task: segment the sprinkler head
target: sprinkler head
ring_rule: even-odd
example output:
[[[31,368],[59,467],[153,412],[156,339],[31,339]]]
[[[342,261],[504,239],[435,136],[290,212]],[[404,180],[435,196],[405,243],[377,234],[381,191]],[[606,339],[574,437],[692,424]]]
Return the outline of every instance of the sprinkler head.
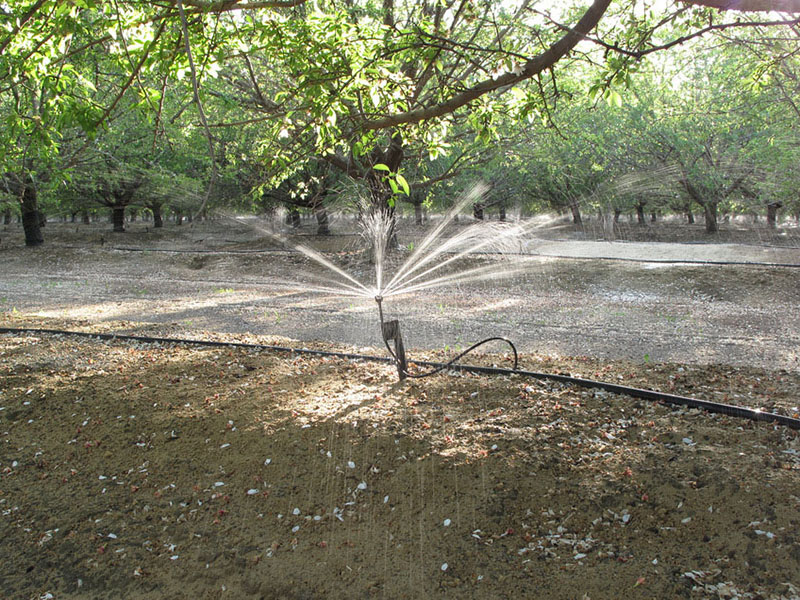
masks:
[[[379,294],[378,294],[374,296],[375,301],[380,304],[383,300],[383,297]]]

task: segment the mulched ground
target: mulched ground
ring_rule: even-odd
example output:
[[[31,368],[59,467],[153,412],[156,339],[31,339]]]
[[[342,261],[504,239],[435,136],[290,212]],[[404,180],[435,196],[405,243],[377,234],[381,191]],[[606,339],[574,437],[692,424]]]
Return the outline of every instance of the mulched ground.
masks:
[[[1,335],[0,340],[0,578],[3,598],[588,598],[800,598],[800,436],[793,429],[670,407],[546,381],[454,374],[398,384],[394,368],[385,365],[230,349],[102,341],[50,335]],[[526,354],[520,366],[530,370],[568,373],[797,415],[798,373],[733,367],[642,364]],[[0,327],[30,326],[99,331],[97,324],[1,314]],[[478,364],[507,364],[507,355],[472,357]],[[124,324],[152,335],[170,332],[155,325]],[[277,341],[253,336],[229,336],[230,341]],[[196,337],[226,337],[197,331]]]

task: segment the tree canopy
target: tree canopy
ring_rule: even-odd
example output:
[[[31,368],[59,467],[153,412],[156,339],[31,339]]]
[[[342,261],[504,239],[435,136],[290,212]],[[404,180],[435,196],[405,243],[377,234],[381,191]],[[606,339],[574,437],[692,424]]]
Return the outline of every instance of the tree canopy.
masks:
[[[656,0],[571,2],[459,0],[307,1],[95,0],[8,1],[0,9],[0,165],[5,197],[18,199],[28,245],[40,244],[38,191],[49,190],[69,203],[71,185],[103,187],[96,165],[114,163],[118,173],[139,173],[142,181],[128,201],[145,204],[164,194],[165,173],[192,191],[194,210],[225,202],[242,206],[245,194],[255,199],[324,165],[362,184],[376,207],[392,210],[398,198],[418,205],[431,187],[485,163],[517,168],[525,155],[543,167],[531,176],[563,199],[631,170],[630,152],[618,152],[631,138],[618,128],[646,124],[634,155],[668,154],[676,169],[686,160],[705,172],[735,148],[740,165],[763,138],[742,139],[744,130],[763,132],[777,119],[796,119],[797,17],[770,13],[730,13],[688,3],[667,4]],[[700,88],[715,90],[698,109],[695,122],[647,101],[664,82],[654,70],[686,59],[681,50],[713,36],[727,72],[715,72],[716,59],[693,65],[694,80],[677,71],[670,99],[677,103]],[[685,164],[682,193],[712,194],[709,182],[696,183]],[[704,165],[687,147],[706,148],[710,138],[719,157]],[[772,142],[775,161],[793,164],[788,145]],[[770,96],[770,119],[757,119],[757,104]],[[707,132],[706,140],[680,138],[680,131]],[[727,187],[757,195],[757,186],[733,185]],[[735,104],[724,123],[722,103]],[[740,139],[723,141],[725,127]]]

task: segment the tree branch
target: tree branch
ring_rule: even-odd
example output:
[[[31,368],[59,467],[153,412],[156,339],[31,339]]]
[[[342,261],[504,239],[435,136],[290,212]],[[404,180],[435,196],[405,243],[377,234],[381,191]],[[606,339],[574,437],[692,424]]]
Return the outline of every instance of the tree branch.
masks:
[[[214,150],[213,139],[199,93],[199,88],[196,69],[192,54],[189,34],[188,23],[183,5],[182,0],[177,0],[177,4],[180,15],[185,48],[190,69],[194,101],[197,107],[200,119],[206,134],[211,165],[211,174],[205,197],[197,213],[201,213],[205,208],[209,199],[217,176],[216,159]]]
[[[38,11],[45,4],[46,0],[37,0],[24,15],[19,18],[15,26],[0,44],[0,56],[4,51],[16,35]]]
[[[518,73],[506,73],[496,78],[485,80],[441,103],[432,106],[387,116],[382,118],[362,121],[361,128],[365,130],[376,130],[394,127],[398,125],[418,122],[448,114],[489,92],[524,81],[551,67],[577,45],[597,24],[610,5],[611,0],[595,0],[573,29],[569,30],[564,36],[553,44],[543,53],[527,61]]]

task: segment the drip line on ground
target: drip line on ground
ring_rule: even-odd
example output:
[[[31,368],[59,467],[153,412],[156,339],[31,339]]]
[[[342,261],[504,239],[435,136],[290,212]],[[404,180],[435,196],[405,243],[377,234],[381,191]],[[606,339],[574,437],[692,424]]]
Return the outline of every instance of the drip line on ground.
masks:
[[[486,375],[518,376],[540,380],[549,380],[591,389],[599,389],[612,393],[650,401],[697,409],[719,414],[782,425],[800,431],[800,419],[744,407],[719,403],[605,382],[580,378],[564,375],[494,367],[466,365],[415,360],[410,362],[416,365],[450,371],[460,371]],[[190,345],[209,347],[225,347],[299,355],[306,355],[391,364],[396,362],[394,358],[360,354],[248,343],[129,335],[109,333],[98,333],[36,328],[14,328],[0,327],[0,334],[37,334],[71,336],[98,339],[108,341],[132,341],[140,343]]]
[[[743,266],[777,268],[800,268],[800,263],[767,262],[755,261],[738,261],[646,258],[603,256],[579,256],[552,254],[544,254],[533,252],[512,252],[481,251],[469,253],[478,256],[512,256],[536,258],[544,258],[566,260],[624,262],[648,264],[681,265],[730,266]],[[302,254],[296,250],[289,248],[272,248],[252,250],[178,249],[121,246],[107,246],[107,250],[126,252],[191,254],[249,255],[268,254]],[[84,249],[88,246],[60,245],[59,248],[74,249]],[[797,249],[797,247],[764,246],[773,249]],[[446,252],[442,254],[457,254],[454,252]]]

